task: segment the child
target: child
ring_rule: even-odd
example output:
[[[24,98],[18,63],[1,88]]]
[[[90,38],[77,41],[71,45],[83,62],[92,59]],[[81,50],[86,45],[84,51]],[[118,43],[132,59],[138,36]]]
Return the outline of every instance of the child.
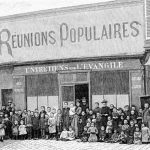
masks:
[[[34,116],[32,120],[33,130],[33,137],[35,140],[38,139],[39,135],[39,117],[38,112],[37,114],[35,111]]]
[[[6,138],[10,139],[12,136],[12,122],[9,120],[8,115],[9,114],[5,114],[4,117],[4,122],[6,129],[5,127],[5,132],[6,136],[5,134]]]
[[[95,128],[94,123],[91,123],[91,126],[89,128],[87,133],[91,134],[90,135],[90,137],[88,139],[89,142],[97,142],[97,137],[98,131],[96,127]]]
[[[141,128],[142,134],[142,142],[143,144],[147,144],[149,142],[150,132],[149,128],[145,125],[147,124],[142,124],[142,130]]]
[[[51,113],[48,121],[49,129],[50,140],[51,139],[55,139],[56,137],[55,138],[56,134],[56,120],[53,113]]]
[[[99,112],[97,112],[96,117],[96,128],[98,129],[98,133],[100,133],[101,121],[101,117]]]
[[[127,134],[128,133],[128,129],[129,127],[128,122],[125,118],[124,123],[122,126],[122,131],[126,132],[124,133]]]
[[[69,140],[68,139],[68,132],[66,128],[64,127],[63,131],[62,131],[60,136],[60,140],[65,141]]]
[[[115,129],[113,134],[112,135],[111,139],[112,141],[110,142],[114,143],[117,143],[119,139],[119,134],[118,134],[116,129]]]
[[[142,144],[141,139],[141,135],[142,137],[140,130],[139,132],[139,127],[136,127],[134,134],[134,144]]]
[[[0,125],[0,141],[3,142],[5,134],[5,127],[4,122],[5,121],[1,120]]]
[[[82,123],[82,119],[79,119],[78,124],[78,136],[80,139],[82,134],[84,130],[84,128]]]
[[[131,120],[135,120],[137,117],[134,110],[131,110],[130,118]]]
[[[107,131],[105,141],[108,143],[112,142],[112,129],[110,128],[108,128],[108,133]]]
[[[56,121],[56,126],[57,134],[57,138],[61,136],[60,135],[62,131],[62,114],[60,109],[57,110]]]
[[[25,124],[24,126],[24,121],[22,119],[20,122],[19,131],[20,139],[23,140],[24,140],[27,133],[26,128]]]
[[[124,131],[121,131],[121,135],[120,133],[119,138],[120,143],[118,144],[127,144],[127,136]]]
[[[132,120],[131,119],[130,124],[128,131],[128,139],[127,143],[129,144],[133,144],[134,138],[134,134],[135,130],[134,121]]]
[[[73,118],[75,114],[75,107],[73,103],[71,103],[70,106],[69,115],[69,119],[70,125],[71,125]]]
[[[99,140],[100,142],[104,142],[106,136],[105,127],[103,126],[101,126],[101,129],[99,135]]]
[[[46,140],[48,140],[49,136],[49,124],[48,126],[49,115],[47,113],[45,116],[45,132]]]
[[[19,131],[19,127],[17,119],[15,122],[14,120],[14,123],[12,127],[12,131],[13,139],[17,140],[18,139]]]
[[[75,136],[77,139],[78,135],[78,127],[79,117],[77,113],[75,113],[73,117],[73,119],[71,125],[73,129],[75,132]]]
[[[140,129],[141,131],[142,119],[143,115],[143,111],[142,108],[139,108],[139,110],[137,118],[137,122]]]
[[[83,126],[83,127],[86,126],[86,119],[87,119],[84,111],[83,110],[81,114],[81,118]]]
[[[75,132],[74,132],[72,127],[70,125],[68,133],[68,140],[71,141],[75,139]]]
[[[113,124],[113,128],[116,129],[118,128],[118,117],[119,115],[116,108],[114,106],[112,114]]]
[[[85,125],[84,130],[81,137],[81,141],[83,142],[87,142],[88,140],[89,135],[88,137],[89,134],[87,133],[88,129]]]
[[[32,137],[32,120],[31,111],[29,109],[26,116],[26,122],[27,134],[29,141]]]
[[[96,124],[96,115],[94,114],[93,113],[91,121],[95,124]]]
[[[45,137],[45,131],[46,127],[45,122],[46,121],[45,118],[45,114],[43,113],[41,113],[40,116],[39,124],[41,133],[41,138],[44,139]]]
[[[108,130],[111,129],[112,129],[112,121],[111,116],[108,116],[107,126],[106,129],[106,133],[108,133]]]

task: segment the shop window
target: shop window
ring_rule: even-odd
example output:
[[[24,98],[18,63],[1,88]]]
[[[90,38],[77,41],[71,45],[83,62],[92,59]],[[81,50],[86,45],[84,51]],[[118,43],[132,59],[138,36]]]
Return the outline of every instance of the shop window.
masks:
[[[11,100],[13,101],[13,97],[12,99],[13,95],[13,90],[11,89],[3,89],[1,90],[2,96],[2,104],[3,106],[7,106],[8,105],[8,101]]]

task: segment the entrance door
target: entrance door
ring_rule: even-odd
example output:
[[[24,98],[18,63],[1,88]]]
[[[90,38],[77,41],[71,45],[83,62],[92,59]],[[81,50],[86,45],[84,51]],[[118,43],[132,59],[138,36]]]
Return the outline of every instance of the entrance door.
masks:
[[[75,99],[79,99],[80,101],[84,96],[86,98],[88,105],[89,103],[89,88],[88,84],[76,84],[75,87]]]
[[[61,86],[61,91],[62,95],[61,93],[62,97],[62,102],[64,105],[64,102],[68,102],[68,106],[71,104],[69,103],[74,103],[75,95],[74,97],[75,93],[74,90],[74,86],[73,85],[69,86],[71,85],[64,85],[66,86]]]
[[[12,89],[3,89],[1,90],[2,94],[2,105],[6,105],[4,106],[8,105],[8,101],[11,100],[13,100],[13,93]]]

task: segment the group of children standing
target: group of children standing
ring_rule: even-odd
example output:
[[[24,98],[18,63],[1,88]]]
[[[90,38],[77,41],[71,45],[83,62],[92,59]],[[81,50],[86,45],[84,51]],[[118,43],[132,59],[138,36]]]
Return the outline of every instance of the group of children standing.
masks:
[[[55,108],[52,109],[48,106],[46,111],[43,105],[40,112],[36,109],[35,111],[25,110],[21,111],[6,107],[3,107],[0,112],[0,140],[2,141],[5,139],[16,139],[14,140],[20,139],[24,140],[25,139],[40,139],[38,138],[46,139],[50,139],[61,140],[65,141],[76,140],[79,142],[103,142],[116,143],[118,142],[122,144],[137,144],[148,143],[150,136],[150,132],[147,119],[144,119],[146,115],[150,114],[150,109],[146,106],[144,110],[140,109],[137,113],[135,106],[130,107],[126,105],[123,110],[122,108],[116,109],[113,105],[107,106],[107,101],[105,100],[102,101],[103,107],[99,108],[99,103],[95,102],[95,107],[92,111],[88,107],[85,100],[82,101],[82,104],[78,99],[75,106],[72,102],[69,106],[67,102],[64,103],[64,108],[56,110]]]

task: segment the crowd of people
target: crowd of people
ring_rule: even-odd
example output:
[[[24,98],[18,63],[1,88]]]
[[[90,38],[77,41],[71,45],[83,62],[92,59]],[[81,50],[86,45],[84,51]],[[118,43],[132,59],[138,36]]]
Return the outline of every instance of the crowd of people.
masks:
[[[85,98],[81,100],[76,99],[76,104],[64,102],[63,109],[56,110],[55,108],[41,106],[41,110],[36,109],[32,111],[24,109],[25,110],[16,110],[15,105],[11,102],[9,102],[8,106],[2,106],[2,109],[0,111],[0,139],[2,142],[6,139],[23,140],[27,139],[29,140],[33,139],[60,140],[65,141],[76,140],[79,142],[104,142],[126,144],[136,144],[149,143],[150,139],[150,108],[148,103],[145,103],[143,111],[141,108],[137,110],[135,106],[130,107],[127,105],[123,108],[116,108],[112,103],[108,108],[106,99],[102,101],[102,105],[101,109],[98,102],[96,102],[93,110],[89,108]]]

